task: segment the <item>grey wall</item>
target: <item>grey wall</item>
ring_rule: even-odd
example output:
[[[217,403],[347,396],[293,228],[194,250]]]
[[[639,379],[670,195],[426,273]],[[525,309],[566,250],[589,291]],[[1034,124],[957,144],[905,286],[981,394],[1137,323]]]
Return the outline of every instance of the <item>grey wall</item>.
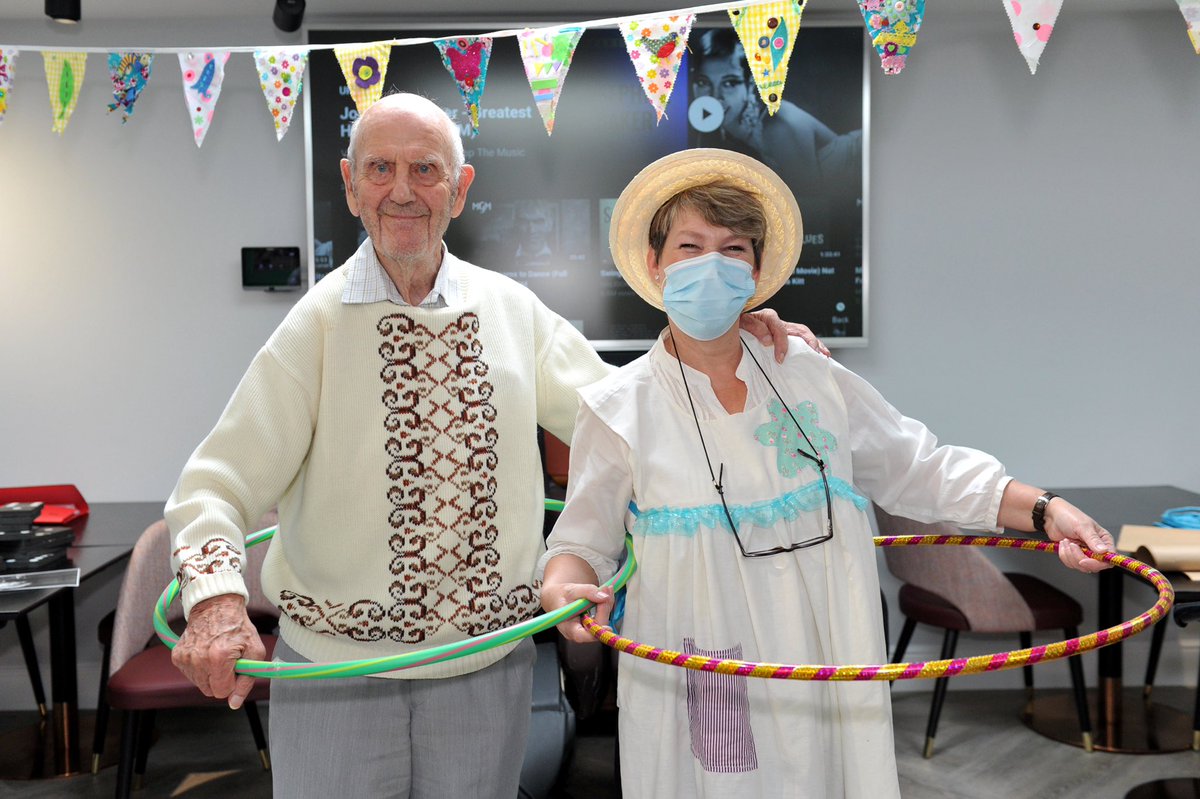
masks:
[[[991,0],[932,5],[909,66],[901,76],[884,77],[872,59],[870,347],[838,353],[905,412],[926,421],[946,441],[989,449],[1025,481],[1051,486],[1169,483],[1200,492],[1193,400],[1199,395],[1195,182],[1194,146],[1200,136],[1200,67],[1175,4],[1163,0],[1158,11],[1116,12],[1068,4],[1035,78],[1016,51],[1000,4]],[[40,53],[19,56],[16,85],[0,135],[0,366],[0,485],[74,481],[91,500],[164,500],[181,465],[218,415],[249,359],[295,299],[242,291],[237,263],[241,245],[304,242],[304,157],[302,121],[278,145],[247,54],[232,55],[213,126],[201,150],[193,145],[174,55],[160,55],[153,80],[128,126],[102,111],[110,93],[102,56],[90,56],[80,104],[63,137],[53,135]],[[70,35],[41,24],[5,23],[0,12],[0,43],[20,45],[241,45],[290,41],[263,20],[142,24],[130,32],[100,21]],[[114,603],[117,577],[87,587],[79,619],[81,702],[95,701],[94,623]],[[27,688],[12,632],[0,632],[0,707],[25,707]],[[1049,557],[1003,553],[1004,564],[1056,579],[1093,609],[1094,582],[1060,572]],[[1197,641],[1171,632],[1159,678],[1164,684],[1193,681]],[[1018,675],[971,677],[971,687],[1016,687]],[[1127,674],[1141,670],[1145,640],[1126,645]],[[963,640],[962,652],[1009,648],[1015,641]],[[1050,664],[1038,673],[1045,684],[1066,684],[1065,667]],[[1149,604],[1149,592],[1127,591],[1131,615]],[[917,638],[911,657],[933,657],[933,638]]]

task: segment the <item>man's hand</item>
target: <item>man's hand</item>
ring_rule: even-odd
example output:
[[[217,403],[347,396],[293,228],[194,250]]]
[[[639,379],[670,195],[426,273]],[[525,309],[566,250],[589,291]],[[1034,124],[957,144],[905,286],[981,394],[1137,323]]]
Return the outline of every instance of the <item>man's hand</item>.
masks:
[[[795,323],[783,322],[775,311],[766,307],[753,312],[741,314],[740,327],[757,338],[763,346],[773,345],[777,362],[782,363],[787,352],[789,335],[801,338],[811,348],[822,355],[829,356],[830,351],[812,332],[806,325]]]
[[[230,709],[239,709],[255,683],[253,677],[234,674],[234,664],[239,659],[263,660],[266,653],[264,645],[245,610],[245,600],[239,595],[222,595],[202,601],[192,608],[187,626],[172,654],[172,661],[205,695],[228,700]]]

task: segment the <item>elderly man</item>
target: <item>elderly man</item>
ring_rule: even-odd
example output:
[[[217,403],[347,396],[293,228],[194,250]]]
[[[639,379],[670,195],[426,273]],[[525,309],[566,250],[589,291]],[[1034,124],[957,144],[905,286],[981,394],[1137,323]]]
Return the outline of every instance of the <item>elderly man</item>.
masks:
[[[543,481],[536,439],[538,425],[569,441],[578,407],[577,390],[609,372],[582,335],[520,284],[455,258],[441,242],[450,220],[461,213],[474,175],[454,125],[436,105],[415,95],[396,94],[378,101],[356,122],[342,168],[347,202],[370,236],[353,256],[303,297],[256,356],[213,431],[190,458],[166,507],[188,625],[173,660],[204,692],[240,707],[253,681],[232,671],[236,658],[261,659],[265,650],[245,611],[246,590],[239,570],[247,526],[277,503],[280,522],[263,570],[263,586],[281,607],[279,656],[282,660],[325,662],[380,657],[453,642],[520,621],[539,610],[533,570],[541,551]],[[271,736],[275,796],[365,796],[510,797],[516,796],[530,713],[533,646],[528,640],[450,661],[372,678],[275,682],[271,693]],[[769,313],[773,338],[786,346],[786,329]],[[806,329],[791,328],[819,347]],[[765,321],[749,323],[766,336]]]

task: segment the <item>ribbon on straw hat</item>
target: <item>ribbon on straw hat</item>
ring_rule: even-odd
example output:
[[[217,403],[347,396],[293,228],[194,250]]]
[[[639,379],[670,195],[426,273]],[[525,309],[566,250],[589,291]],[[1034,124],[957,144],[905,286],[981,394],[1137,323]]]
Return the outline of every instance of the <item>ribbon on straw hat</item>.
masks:
[[[803,240],[802,217],[793,193],[778,175],[768,167],[750,156],[722,149],[696,148],[673,153],[651,163],[635,176],[622,192],[614,207],[610,222],[609,241],[614,262],[628,285],[650,305],[663,310],[662,288],[654,283],[647,268],[646,256],[649,245],[649,228],[653,216],[666,201],[685,189],[718,180],[725,180],[758,196],[764,210],[767,230],[756,291],[744,307],[750,310],[770,298],[793,275]]]

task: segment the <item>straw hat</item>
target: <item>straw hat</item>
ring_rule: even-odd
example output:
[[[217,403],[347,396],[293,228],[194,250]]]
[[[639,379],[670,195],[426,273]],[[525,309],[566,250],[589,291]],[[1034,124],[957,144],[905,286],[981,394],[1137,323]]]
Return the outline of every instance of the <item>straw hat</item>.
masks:
[[[757,289],[744,308],[751,309],[767,300],[793,275],[803,241],[803,228],[800,210],[791,190],[769,167],[746,155],[726,150],[697,148],[676,152],[651,163],[635,176],[618,198],[610,220],[609,243],[615,264],[628,285],[650,305],[662,310],[662,288],[654,283],[647,269],[646,256],[649,246],[649,227],[653,216],[666,201],[686,188],[719,179],[725,179],[757,196],[764,207],[767,228],[766,245],[762,254]]]

